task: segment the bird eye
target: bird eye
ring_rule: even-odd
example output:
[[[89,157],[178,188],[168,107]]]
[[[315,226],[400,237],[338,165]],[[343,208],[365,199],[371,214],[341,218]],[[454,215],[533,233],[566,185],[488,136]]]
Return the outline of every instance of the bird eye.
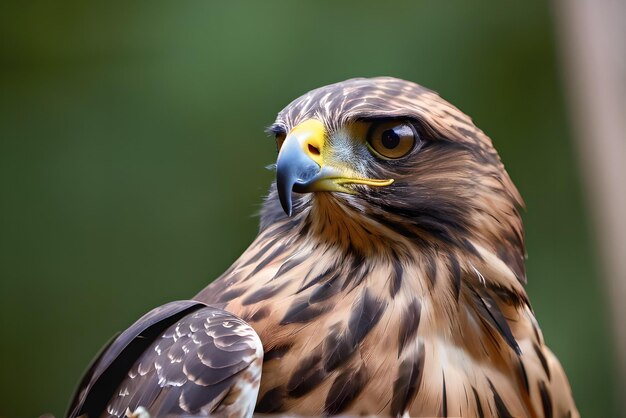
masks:
[[[413,148],[416,142],[416,133],[413,127],[407,123],[396,121],[389,121],[375,124],[370,129],[368,135],[368,143],[371,149],[377,154],[386,159],[395,159],[400,158],[408,154]]]

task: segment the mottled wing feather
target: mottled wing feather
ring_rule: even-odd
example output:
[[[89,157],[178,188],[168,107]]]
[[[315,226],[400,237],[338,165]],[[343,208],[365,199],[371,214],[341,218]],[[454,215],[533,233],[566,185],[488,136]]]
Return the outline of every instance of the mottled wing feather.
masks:
[[[104,409],[116,386],[123,378],[138,357],[162,331],[181,318],[196,310],[207,305],[197,301],[175,301],[156,308],[146,314],[138,320],[130,327],[106,344],[87,369],[75,392],[66,415],[71,418],[83,415],[94,416],[99,416]]]
[[[153,416],[188,414],[192,415],[227,414],[236,412],[236,416],[248,416],[252,414],[260,385],[263,352],[262,345],[255,331],[244,321],[228,312],[212,307],[205,307],[185,316],[162,333],[138,359],[119,386],[107,408],[107,413],[118,417],[123,416],[128,408],[131,412],[142,406]]]
[[[184,415],[234,414],[238,416],[251,416],[256,401],[260,381],[263,352],[261,343],[256,333],[247,323],[230,313],[214,307],[202,305],[199,308],[161,329],[158,335],[150,341],[142,352],[138,354],[119,380],[110,382],[113,392],[104,409],[98,413],[88,416],[124,416],[127,410],[133,411],[142,406],[152,417],[170,415]]]

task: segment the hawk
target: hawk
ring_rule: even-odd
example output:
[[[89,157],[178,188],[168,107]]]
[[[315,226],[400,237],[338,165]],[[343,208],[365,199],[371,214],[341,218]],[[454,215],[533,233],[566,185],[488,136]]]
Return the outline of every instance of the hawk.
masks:
[[[232,266],[191,300],[170,303],[148,313],[106,347],[82,379],[67,416],[109,417],[204,416],[249,416],[255,413],[283,413],[302,415],[460,416],[469,417],[579,417],[564,370],[545,344],[526,293],[524,232],[519,212],[524,203],[488,137],[466,115],[432,91],[411,82],[388,77],[352,79],[313,90],[286,106],[269,129],[277,144],[276,178],[263,205],[258,236]]]

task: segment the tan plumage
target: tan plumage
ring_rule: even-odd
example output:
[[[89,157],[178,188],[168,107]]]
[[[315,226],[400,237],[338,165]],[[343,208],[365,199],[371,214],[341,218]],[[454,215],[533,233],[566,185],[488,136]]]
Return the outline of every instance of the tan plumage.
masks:
[[[468,117],[434,93],[415,84],[391,78],[353,79],[315,90],[286,106],[270,129],[279,141],[278,179],[265,202],[258,237],[228,271],[197,295],[195,300],[232,313],[248,322],[260,337],[265,354],[256,411],[262,413],[285,412],[304,415],[343,414],[358,415],[568,417],[578,417],[567,379],[557,359],[546,347],[523,286],[525,282],[523,228],[517,208],[523,203],[490,141]],[[376,125],[391,121],[411,125],[418,142],[403,157],[389,160],[376,154],[368,137]],[[301,178],[287,184],[282,171],[293,168],[285,155],[292,152],[306,155],[322,167],[339,167],[343,178],[360,179],[339,185],[337,173],[311,187]],[[322,127],[322,137],[304,140],[299,127],[313,119]],[[305,144],[304,152],[292,144],[297,140]],[[391,186],[379,179],[393,179]]]

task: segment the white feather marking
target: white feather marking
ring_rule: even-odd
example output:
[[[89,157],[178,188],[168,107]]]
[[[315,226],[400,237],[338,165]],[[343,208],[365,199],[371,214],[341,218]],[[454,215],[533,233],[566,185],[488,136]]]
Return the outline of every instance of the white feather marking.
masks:
[[[126,409],[125,414],[126,418],[151,418],[151,417],[147,409],[142,406],[138,406],[135,410],[131,412],[129,408]],[[112,415],[116,415],[118,414],[114,414]]]
[[[472,268],[477,275],[479,279],[480,283],[484,284],[482,285],[485,286],[486,286],[486,282],[485,278],[480,272],[474,265],[470,264]]]

